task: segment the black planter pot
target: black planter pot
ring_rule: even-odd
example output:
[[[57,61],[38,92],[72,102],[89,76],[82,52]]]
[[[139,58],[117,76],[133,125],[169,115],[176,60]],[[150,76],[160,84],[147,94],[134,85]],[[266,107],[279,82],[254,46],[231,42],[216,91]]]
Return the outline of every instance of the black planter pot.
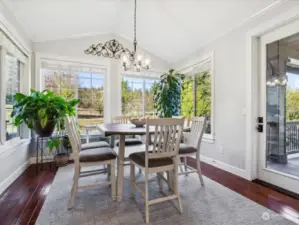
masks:
[[[55,120],[49,120],[44,128],[41,127],[41,125],[40,121],[35,121],[34,126],[34,130],[38,136],[39,135],[41,137],[50,137],[52,134],[55,128],[56,122]]]

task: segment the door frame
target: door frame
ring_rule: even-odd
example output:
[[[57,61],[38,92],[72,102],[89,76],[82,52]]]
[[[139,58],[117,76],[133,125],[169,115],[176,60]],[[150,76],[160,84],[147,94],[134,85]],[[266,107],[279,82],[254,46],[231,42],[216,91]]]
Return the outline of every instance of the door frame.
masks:
[[[258,89],[260,61],[259,37],[268,32],[281,27],[294,21],[299,20],[299,5],[292,8],[286,12],[266,22],[247,32],[246,37],[246,163],[245,161],[246,178],[249,180],[255,180],[258,176],[258,156],[257,152],[259,148],[256,127],[257,124],[256,119],[258,116],[258,108],[259,106],[258,101],[254,101],[258,98]]]

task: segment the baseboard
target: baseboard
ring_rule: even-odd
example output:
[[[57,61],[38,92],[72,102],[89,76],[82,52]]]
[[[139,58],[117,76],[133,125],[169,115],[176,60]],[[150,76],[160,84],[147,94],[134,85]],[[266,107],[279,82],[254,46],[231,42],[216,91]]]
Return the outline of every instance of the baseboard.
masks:
[[[201,155],[200,158],[201,161],[214,166],[218,168],[223,170],[241,177],[247,179],[248,181],[248,175],[245,170],[243,170],[239,168],[235,167],[225,163],[208,157]]]
[[[28,160],[18,168],[10,175],[3,181],[0,184],[0,194],[2,194],[16,179],[27,169],[30,164],[30,159]]]
[[[54,161],[52,160],[54,160],[54,156],[44,156],[44,162]],[[30,160],[30,164],[36,164],[36,157],[31,157]],[[69,160],[73,160],[73,154],[72,152],[69,156]]]

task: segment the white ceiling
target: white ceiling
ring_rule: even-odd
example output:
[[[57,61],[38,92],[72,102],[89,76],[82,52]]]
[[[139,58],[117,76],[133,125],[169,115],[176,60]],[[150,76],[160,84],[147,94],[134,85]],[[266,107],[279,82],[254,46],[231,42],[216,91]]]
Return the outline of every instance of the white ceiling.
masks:
[[[174,63],[184,58],[209,42],[224,34],[231,29],[237,26],[275,2],[277,0],[137,0],[137,36],[138,44],[145,49],[170,63]],[[37,42],[90,35],[113,33],[131,40],[133,39],[133,0],[3,0],[6,6],[15,16],[33,42]]]

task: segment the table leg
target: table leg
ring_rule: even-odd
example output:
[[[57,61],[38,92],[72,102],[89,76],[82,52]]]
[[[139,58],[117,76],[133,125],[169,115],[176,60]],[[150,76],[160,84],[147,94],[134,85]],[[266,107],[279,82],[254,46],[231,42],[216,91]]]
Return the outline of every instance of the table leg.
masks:
[[[119,140],[119,144],[118,161],[118,166],[117,183],[117,200],[118,202],[122,201],[123,195],[123,188],[124,170],[124,165],[125,141],[125,135],[120,135]]]

